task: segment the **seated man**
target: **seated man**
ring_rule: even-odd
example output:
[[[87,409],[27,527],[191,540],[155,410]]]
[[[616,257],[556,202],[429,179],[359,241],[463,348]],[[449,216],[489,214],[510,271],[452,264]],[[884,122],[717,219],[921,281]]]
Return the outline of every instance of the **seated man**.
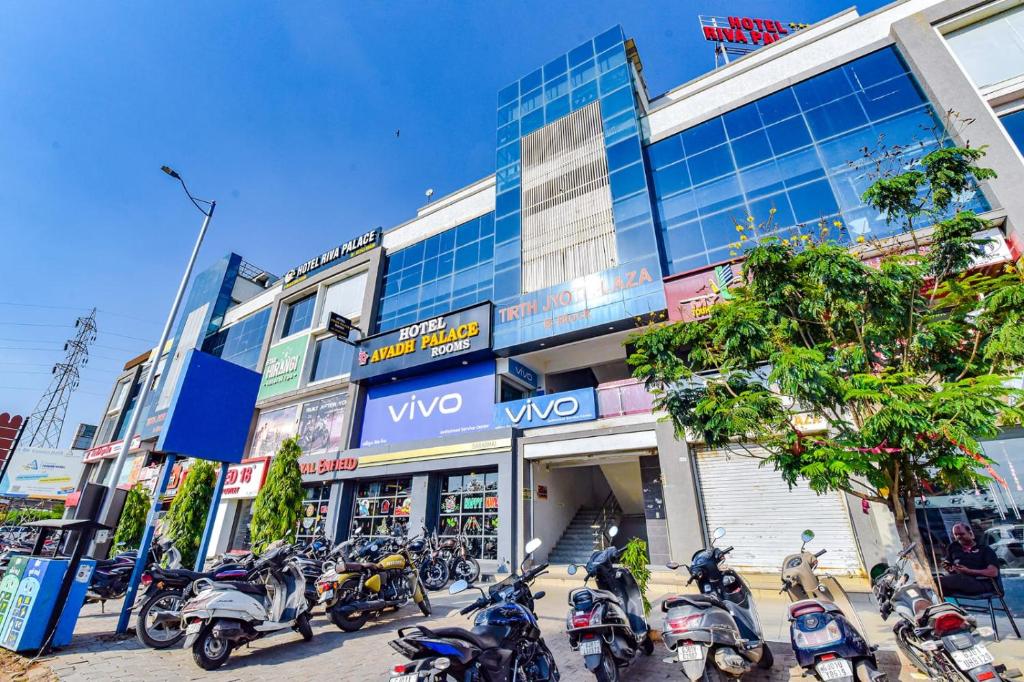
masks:
[[[994,588],[991,580],[998,577],[997,557],[990,547],[978,547],[973,530],[966,523],[957,523],[952,530],[954,541],[947,549],[946,557],[943,561],[943,568],[949,571],[947,575],[940,576],[939,581],[944,596],[970,596],[991,592]]]

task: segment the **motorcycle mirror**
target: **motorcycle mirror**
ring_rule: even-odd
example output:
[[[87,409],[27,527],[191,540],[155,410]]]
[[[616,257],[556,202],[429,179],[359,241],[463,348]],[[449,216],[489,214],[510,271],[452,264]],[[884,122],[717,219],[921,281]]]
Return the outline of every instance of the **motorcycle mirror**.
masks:
[[[670,569],[671,570],[677,570],[680,566],[680,564],[676,562],[670,562],[666,564],[666,567]]]
[[[810,541],[814,539],[815,535],[813,531],[807,528],[801,535],[802,540],[805,544]]]
[[[570,564],[567,569],[567,573],[571,576],[576,574],[578,570],[577,566],[574,564]]]
[[[520,567],[520,572],[522,573],[531,569],[535,564],[534,560],[530,557],[527,557],[522,563]]]
[[[542,590],[535,593],[533,596],[535,600],[539,600],[543,598],[546,594],[546,592]]]
[[[713,532],[712,536],[713,540],[718,540],[726,535],[726,530],[722,527],[717,527]]]
[[[467,581],[463,579],[461,579],[451,584],[449,588],[449,593],[453,595],[460,593],[468,589],[469,585]]]
[[[615,538],[618,533],[618,528],[616,525],[612,525],[608,530],[607,533],[610,539],[611,538]]]
[[[534,552],[542,545],[542,541],[538,538],[533,538],[526,544],[525,549],[525,553],[528,555]]]

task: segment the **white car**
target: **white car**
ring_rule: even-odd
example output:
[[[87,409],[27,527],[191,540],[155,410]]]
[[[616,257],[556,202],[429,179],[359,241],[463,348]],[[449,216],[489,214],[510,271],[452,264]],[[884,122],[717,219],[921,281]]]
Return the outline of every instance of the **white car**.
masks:
[[[1024,568],[1024,525],[1002,525],[989,528],[985,533],[985,542],[995,553],[1000,563],[1000,567],[1009,568]]]

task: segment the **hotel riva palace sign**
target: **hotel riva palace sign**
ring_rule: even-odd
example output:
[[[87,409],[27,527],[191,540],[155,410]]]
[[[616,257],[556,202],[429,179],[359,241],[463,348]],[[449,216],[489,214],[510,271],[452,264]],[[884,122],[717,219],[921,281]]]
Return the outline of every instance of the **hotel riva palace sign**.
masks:
[[[485,303],[410,324],[395,330],[364,339],[359,342],[351,378],[357,380],[388,374],[393,375],[428,364],[456,358],[463,359],[489,351],[491,344],[491,303]]]
[[[305,280],[316,273],[338,263],[352,258],[375,248],[382,243],[382,230],[378,228],[350,240],[288,271],[284,277],[284,288],[286,289]]]

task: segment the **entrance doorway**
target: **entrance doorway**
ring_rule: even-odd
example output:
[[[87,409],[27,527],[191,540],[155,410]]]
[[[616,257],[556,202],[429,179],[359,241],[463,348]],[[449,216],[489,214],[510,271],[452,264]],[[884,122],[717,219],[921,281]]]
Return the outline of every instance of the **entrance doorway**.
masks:
[[[543,540],[542,553],[546,550],[546,561],[559,564],[586,562],[593,551],[612,544],[623,547],[633,537],[648,541],[644,477],[649,458],[632,454],[592,455],[527,461],[532,474],[532,498],[528,503],[526,529]],[[619,530],[614,540],[608,537],[607,531],[614,524]]]

